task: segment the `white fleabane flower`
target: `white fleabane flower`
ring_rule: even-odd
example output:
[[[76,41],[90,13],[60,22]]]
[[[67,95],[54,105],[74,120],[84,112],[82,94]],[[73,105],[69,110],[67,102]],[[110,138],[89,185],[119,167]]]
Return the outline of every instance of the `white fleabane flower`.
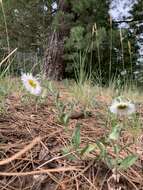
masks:
[[[135,105],[132,103],[128,101],[124,101],[120,100],[121,101],[115,100],[114,100],[112,104],[109,109],[111,110],[109,111],[117,115],[122,116],[129,115],[135,112]]]
[[[24,87],[25,85],[26,90],[30,92],[31,94],[36,95],[37,95],[37,96],[41,94],[42,89],[39,82],[38,81],[35,77],[32,77],[34,76],[30,73],[24,74],[26,73],[22,74],[21,79],[23,83]]]

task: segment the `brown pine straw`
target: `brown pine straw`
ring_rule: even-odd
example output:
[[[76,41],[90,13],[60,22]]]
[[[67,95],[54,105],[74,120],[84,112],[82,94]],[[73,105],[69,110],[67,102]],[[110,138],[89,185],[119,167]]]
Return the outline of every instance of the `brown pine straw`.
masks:
[[[9,163],[16,159],[31,149],[38,143],[40,142],[41,138],[39,137],[35,137],[37,138],[33,139],[31,143],[23,148],[23,149],[9,158],[5,159],[6,160],[1,160],[0,163],[0,165],[4,165]]]
[[[34,175],[43,174],[47,174],[55,172],[59,172],[72,171],[78,171],[80,170],[75,167],[70,167],[64,168],[66,167],[59,167],[61,168],[49,169],[41,169],[37,171],[23,172],[0,172],[0,176],[21,176]],[[38,143],[42,140],[41,139],[40,137],[35,137],[37,138],[33,139],[31,143],[23,148],[23,149],[14,155],[9,158],[8,158],[4,160],[0,161],[0,165],[4,165],[7,164],[16,159],[31,149]]]
[[[24,172],[0,172],[0,176],[25,176],[32,175],[45,174],[58,172],[73,171],[77,171],[81,170],[76,167],[72,166],[70,167],[66,167],[68,168],[63,167],[52,169],[42,169],[38,171]]]

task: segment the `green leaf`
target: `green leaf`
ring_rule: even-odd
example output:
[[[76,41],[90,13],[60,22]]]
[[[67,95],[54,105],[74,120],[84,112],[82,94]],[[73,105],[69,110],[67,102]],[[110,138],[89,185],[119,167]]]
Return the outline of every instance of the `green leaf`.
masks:
[[[114,160],[112,159],[113,158],[107,155],[105,158],[105,161],[107,165],[110,169],[113,169],[115,164],[114,165]]]
[[[119,169],[126,169],[133,165],[136,161],[138,158],[138,156],[134,155],[130,155],[128,156],[124,159],[122,160],[120,164]]]
[[[72,143],[75,147],[76,149],[79,148],[81,140],[80,137],[80,132],[81,124],[78,123],[75,128],[75,130],[74,134],[72,138]]]
[[[69,121],[69,115],[67,114],[65,114],[63,118],[63,123],[66,127],[68,125]]]
[[[113,146],[114,150],[114,153],[117,154],[119,153],[121,149],[120,145],[114,144],[114,148]]]
[[[111,132],[109,136],[109,139],[112,140],[118,140],[120,135],[120,130],[121,130],[118,125],[117,125],[113,127]]]
[[[84,148],[83,148],[81,152],[81,156],[83,156],[88,154],[94,150],[96,147],[97,149],[97,145],[95,144],[89,144]]]
[[[62,149],[62,154],[65,155],[67,154],[71,151],[71,147],[69,146],[70,147],[66,147]]]
[[[72,147],[68,146],[70,147],[66,147],[62,149],[62,154],[65,155],[69,153],[70,153],[70,152],[72,149]],[[66,156],[68,160],[72,161],[77,159],[76,158],[74,155],[70,154]]]
[[[97,140],[96,143],[97,145],[100,150],[100,156],[104,158],[106,157],[106,148],[104,144],[100,141]]]

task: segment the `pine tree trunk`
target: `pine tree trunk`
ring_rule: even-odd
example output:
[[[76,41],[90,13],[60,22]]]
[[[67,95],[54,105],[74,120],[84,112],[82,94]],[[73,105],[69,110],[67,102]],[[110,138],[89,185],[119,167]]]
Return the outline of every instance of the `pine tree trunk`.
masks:
[[[59,19],[59,26],[58,30],[52,31],[48,41],[48,46],[45,52],[43,69],[44,71],[45,76],[50,80],[61,80],[63,77],[64,72],[65,68],[64,59],[63,57],[64,53],[64,40],[67,35],[68,35],[69,31],[67,28],[65,21],[64,16],[61,16]],[[70,9],[69,5],[66,2],[65,4],[65,0],[59,0],[58,3],[58,10],[63,12],[65,13],[69,11]]]

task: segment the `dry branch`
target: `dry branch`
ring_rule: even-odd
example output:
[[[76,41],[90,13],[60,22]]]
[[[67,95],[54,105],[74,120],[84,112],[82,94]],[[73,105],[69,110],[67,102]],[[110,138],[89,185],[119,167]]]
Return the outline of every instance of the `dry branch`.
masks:
[[[20,151],[14,155],[9,158],[5,159],[6,160],[1,160],[0,163],[0,165],[4,165],[7,164],[16,159],[31,149],[39,142],[40,142],[41,138],[40,137],[36,137],[30,144],[25,147]]]
[[[75,167],[70,167],[64,168],[66,167],[60,167],[62,168],[59,168],[55,169],[57,168],[53,169],[42,169],[38,171],[23,172],[0,172],[0,176],[23,176],[34,175],[45,174],[59,172],[73,171],[77,171],[81,170]]]

